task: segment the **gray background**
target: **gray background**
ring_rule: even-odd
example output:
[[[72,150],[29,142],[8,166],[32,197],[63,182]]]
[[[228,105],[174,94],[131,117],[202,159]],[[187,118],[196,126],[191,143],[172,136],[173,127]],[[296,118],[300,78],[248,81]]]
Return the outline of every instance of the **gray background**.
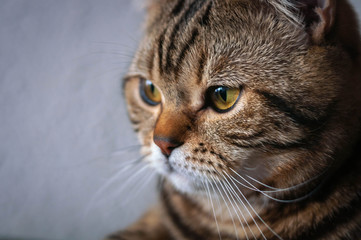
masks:
[[[119,169],[121,161],[138,158],[133,148],[122,149],[137,143],[127,119],[120,86],[121,75],[126,71],[139,38],[143,14],[138,2],[123,0],[81,1],[79,0],[0,0],[0,237],[44,239],[99,239],[106,234],[126,225],[135,219],[154,199],[153,180],[133,197],[129,196],[134,188],[137,190],[144,185],[137,185],[136,180],[126,182],[128,188],[124,189],[120,187],[133,172],[123,172],[114,182],[109,182]],[[361,12],[361,0],[353,0],[359,12]],[[147,178],[141,180],[147,183]]]

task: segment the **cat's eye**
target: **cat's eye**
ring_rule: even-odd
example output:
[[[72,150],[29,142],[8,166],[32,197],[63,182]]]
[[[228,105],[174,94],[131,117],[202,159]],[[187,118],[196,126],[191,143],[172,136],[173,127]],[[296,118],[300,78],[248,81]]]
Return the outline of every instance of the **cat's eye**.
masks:
[[[231,88],[223,86],[217,86],[219,87],[211,88],[211,90],[210,95],[213,106],[218,112],[227,112],[227,111],[231,110],[236,103],[239,97],[241,92],[239,88]]]
[[[149,80],[141,79],[140,82],[140,94],[143,100],[147,103],[153,106],[154,106],[160,103],[161,101],[161,94],[156,86]]]

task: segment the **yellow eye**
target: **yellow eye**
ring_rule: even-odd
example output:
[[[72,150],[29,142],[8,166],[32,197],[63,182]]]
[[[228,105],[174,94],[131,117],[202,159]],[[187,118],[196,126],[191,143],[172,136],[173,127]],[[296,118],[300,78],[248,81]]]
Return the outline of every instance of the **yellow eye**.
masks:
[[[238,88],[230,88],[222,86],[220,86],[213,89],[212,90],[211,95],[211,99],[215,109],[220,112],[225,112],[230,110],[234,106],[238,99],[240,95],[240,89]]]
[[[155,85],[149,80],[147,80],[141,79],[140,86],[140,94],[143,100],[147,103],[153,106],[154,106],[160,103],[161,101],[161,95],[159,91]]]

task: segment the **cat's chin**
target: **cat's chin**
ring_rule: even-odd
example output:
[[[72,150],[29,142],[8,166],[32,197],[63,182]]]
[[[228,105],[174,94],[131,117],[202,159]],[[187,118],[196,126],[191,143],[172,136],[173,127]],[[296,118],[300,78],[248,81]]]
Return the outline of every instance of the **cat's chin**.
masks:
[[[181,192],[190,194],[194,194],[200,191],[200,187],[193,181],[179,173],[173,171],[169,173],[166,178],[168,179],[177,190]]]
[[[197,196],[202,196],[206,194],[205,189],[204,183],[201,182],[203,181],[199,179],[195,179],[182,174],[175,171],[171,171],[173,172],[168,173],[166,177],[165,177],[173,186],[177,191],[190,195]]]

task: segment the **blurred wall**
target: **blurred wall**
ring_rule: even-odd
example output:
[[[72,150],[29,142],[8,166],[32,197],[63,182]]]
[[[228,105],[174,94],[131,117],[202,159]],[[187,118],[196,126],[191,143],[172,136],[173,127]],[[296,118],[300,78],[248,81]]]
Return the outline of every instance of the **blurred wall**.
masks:
[[[31,0],[1,0],[0,12],[0,237],[56,239],[99,239],[105,234],[124,226],[134,219],[147,204],[135,199],[125,206],[123,200],[128,191],[119,192],[122,178],[117,179],[113,184],[104,188],[115,173],[124,158],[137,158],[136,154],[121,153],[119,150],[137,143],[127,119],[121,89],[120,81],[130,62],[140,36],[140,23],[143,17],[142,9],[135,6],[134,1],[120,0],[87,1],[75,0]]]
[[[127,119],[120,86],[120,79],[130,62],[140,36],[140,24],[143,17],[143,11],[130,0],[106,0],[98,1],[64,0],[60,1],[50,0],[1,0],[0,17],[0,238],[39,239],[99,239],[106,234],[130,223],[154,200],[154,188],[133,181],[127,181],[128,177],[134,175],[131,169],[127,172],[119,172],[122,161],[138,158],[137,148],[126,148],[137,143]],[[143,182],[152,182],[148,171],[140,173]],[[359,12],[361,12],[361,1],[353,0]],[[131,198],[134,188],[140,190],[135,197]],[[119,187],[126,181],[128,188]]]

